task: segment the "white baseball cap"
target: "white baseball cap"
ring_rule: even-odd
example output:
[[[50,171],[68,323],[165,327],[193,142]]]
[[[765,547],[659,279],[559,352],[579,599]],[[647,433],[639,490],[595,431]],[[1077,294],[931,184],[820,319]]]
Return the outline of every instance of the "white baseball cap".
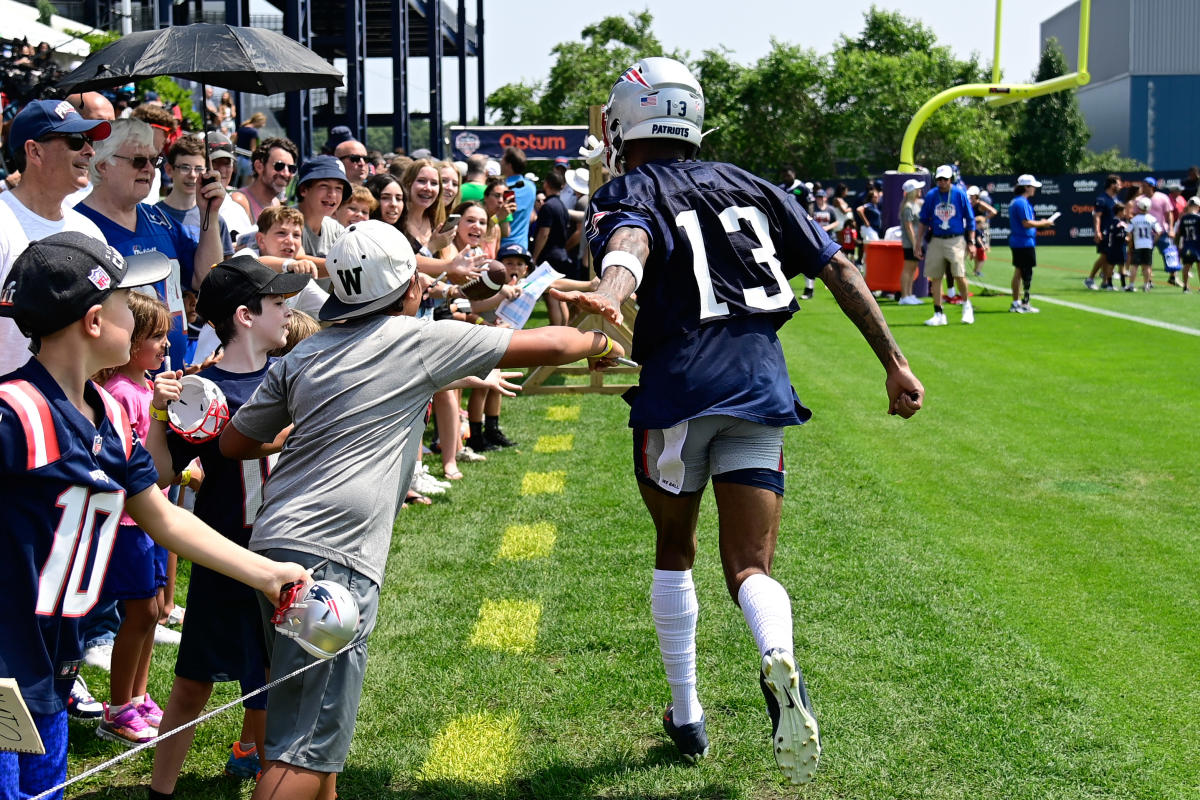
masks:
[[[975,196],[980,194],[982,192],[978,186],[971,185],[967,190],[968,196]]]
[[[1200,196],[1193,196],[1186,202],[1190,205],[1194,205],[1200,207]]]
[[[1041,187],[1042,183],[1036,180],[1032,174],[1023,174],[1018,177],[1017,182],[1017,186],[1030,186],[1036,188]]]
[[[951,165],[947,164],[938,166],[935,172],[935,179],[946,178],[953,179],[953,169]]]
[[[1145,210],[1149,210],[1152,205],[1151,199],[1144,196],[1140,196],[1135,199],[1135,204],[1138,209]]]
[[[320,321],[331,321],[357,318],[388,307],[396,302],[406,291],[416,271],[415,255],[407,239],[396,227],[380,220],[369,220],[350,226],[334,244],[327,255],[326,264],[332,282],[332,292],[319,311]]]
[[[924,181],[912,178],[905,181],[902,186],[902,191],[906,194],[909,192],[922,187],[925,185]]]

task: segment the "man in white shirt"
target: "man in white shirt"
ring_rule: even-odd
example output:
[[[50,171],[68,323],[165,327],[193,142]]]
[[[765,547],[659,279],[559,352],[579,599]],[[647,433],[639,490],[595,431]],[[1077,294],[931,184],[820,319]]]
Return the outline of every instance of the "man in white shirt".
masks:
[[[64,231],[78,231],[104,242],[104,238],[95,224],[72,209],[63,207],[64,198],[88,184],[88,166],[95,153],[91,142],[108,137],[111,128],[107,121],[83,119],[66,100],[42,100],[29,103],[13,121],[7,143],[23,176],[20,184],[10,191],[0,193],[0,255],[0,290],[6,282],[12,264],[31,242]],[[0,376],[24,364],[29,358],[29,340],[21,334],[11,319],[0,317]]]

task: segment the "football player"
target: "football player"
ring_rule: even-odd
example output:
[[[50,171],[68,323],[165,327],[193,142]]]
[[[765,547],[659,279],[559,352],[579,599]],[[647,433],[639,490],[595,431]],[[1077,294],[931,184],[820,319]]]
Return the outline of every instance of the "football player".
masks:
[[[853,320],[885,368],[889,412],[907,418],[921,408],[924,390],[903,357],[858,270],[791,195],[735,166],[695,160],[701,143],[705,101],[699,84],[684,65],[670,58],[644,58],[620,76],[603,111],[605,142],[589,155],[604,159],[614,179],[596,192],[588,212],[587,237],[603,277],[596,292],[555,295],[619,324],[622,304],[637,289],[640,310],[634,327],[633,358],[642,364],[639,384],[631,396],[635,475],[658,534],[651,606],[672,698],[662,724],[687,761],[708,753],[705,717],[696,689],[695,630],[698,606],[691,571],[696,551],[696,525],[702,492],[711,477],[718,509],[721,557],[728,590],[741,608],[759,649],[761,684],[772,721],[775,756],[786,777],[798,784],[812,779],[820,750],[817,725],[794,654],[790,600],[784,588],[770,576],[784,493],[783,430],[811,417],[791,387],[777,329],[799,309],[788,280],[801,275],[822,279],[847,316]]]
[[[99,598],[122,509],[160,544],[186,558],[255,587],[277,603],[285,583],[310,581],[297,564],[274,562],[240,548],[167,499],[155,485],[156,473],[150,456],[139,443],[121,406],[87,377],[129,360],[133,315],[128,306],[129,289],[165,279],[171,271],[167,258],[157,251],[124,259],[111,247],[79,232],[61,232],[34,242],[16,259],[0,290],[0,315],[10,317],[31,341],[35,356],[0,380],[0,506],[5,509],[6,533],[0,537],[0,563],[5,564],[10,607],[0,620],[0,673],[15,678],[45,745],[45,755],[0,754],[0,797],[36,796],[67,779],[67,697],[81,662],[80,620]]]

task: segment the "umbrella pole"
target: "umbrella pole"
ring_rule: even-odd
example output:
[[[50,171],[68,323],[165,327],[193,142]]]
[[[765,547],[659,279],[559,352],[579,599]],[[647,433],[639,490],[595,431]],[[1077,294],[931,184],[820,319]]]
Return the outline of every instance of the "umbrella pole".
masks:
[[[206,96],[207,92],[207,85],[202,83],[201,97],[202,107],[201,111],[202,121],[204,153],[205,153],[205,170],[206,174],[212,170],[211,157],[211,150],[208,138],[209,133]],[[209,203],[206,199],[201,229],[206,232],[209,228],[209,222],[210,210]],[[202,180],[201,187],[205,185]]]

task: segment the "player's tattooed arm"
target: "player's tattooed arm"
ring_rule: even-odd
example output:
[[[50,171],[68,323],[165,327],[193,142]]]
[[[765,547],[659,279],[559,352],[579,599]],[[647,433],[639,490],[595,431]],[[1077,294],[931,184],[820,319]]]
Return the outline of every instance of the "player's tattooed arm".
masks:
[[[650,255],[650,242],[648,234],[642,228],[628,227],[617,228],[610,238],[605,253],[620,252],[628,253],[644,266]],[[623,268],[610,268],[605,271],[597,291],[613,300],[618,306],[631,296],[637,285],[637,278],[630,270]]]
[[[886,370],[890,412],[907,418],[920,409],[924,395],[924,388],[911,371],[907,361],[894,339],[879,308],[857,268],[839,251],[819,275],[844,312],[858,328]]]

